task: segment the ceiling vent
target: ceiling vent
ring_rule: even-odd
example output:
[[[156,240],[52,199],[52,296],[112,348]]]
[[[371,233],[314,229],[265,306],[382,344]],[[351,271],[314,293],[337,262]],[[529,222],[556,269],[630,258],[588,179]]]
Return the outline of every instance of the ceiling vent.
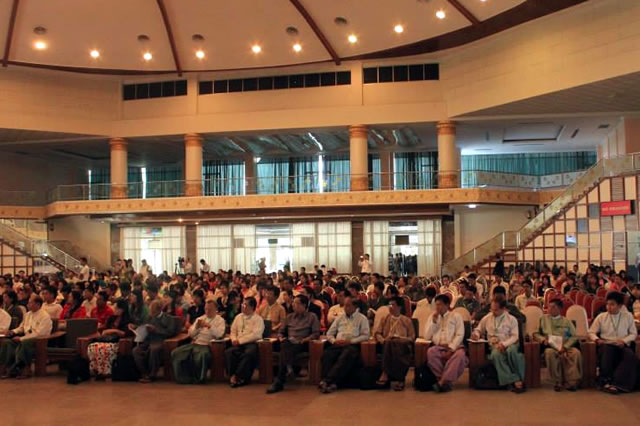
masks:
[[[507,127],[504,129],[502,142],[504,144],[535,144],[552,143],[557,142],[565,126],[554,123],[520,123],[513,126]]]
[[[611,126],[608,124],[600,124],[598,127],[598,129],[607,129]]]

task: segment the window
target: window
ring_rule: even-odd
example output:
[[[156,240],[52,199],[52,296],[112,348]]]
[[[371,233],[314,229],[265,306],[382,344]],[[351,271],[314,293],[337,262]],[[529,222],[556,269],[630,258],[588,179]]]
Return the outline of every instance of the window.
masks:
[[[233,92],[273,90],[317,87],[322,86],[351,85],[351,71],[339,71],[337,72],[332,72],[275,76],[255,77],[251,78],[209,81],[199,81],[199,95]]]
[[[131,84],[127,84],[123,85],[122,92],[123,100],[126,101],[142,99],[179,96],[183,96],[187,95],[187,80],[177,80],[175,81],[168,81],[147,83]],[[206,92],[209,86],[205,85],[199,84],[199,89],[200,93]]]
[[[182,225],[173,227],[127,227],[121,228],[121,256],[126,259],[132,259],[134,268],[139,272],[142,260],[145,259],[152,269],[153,273],[157,275],[165,271],[169,273],[174,272],[179,257],[184,257],[186,244],[185,239],[185,229]]]
[[[369,84],[392,82],[421,81],[432,80],[439,80],[439,64],[416,64],[412,65],[397,65],[391,66],[369,67],[363,69],[363,84]]]

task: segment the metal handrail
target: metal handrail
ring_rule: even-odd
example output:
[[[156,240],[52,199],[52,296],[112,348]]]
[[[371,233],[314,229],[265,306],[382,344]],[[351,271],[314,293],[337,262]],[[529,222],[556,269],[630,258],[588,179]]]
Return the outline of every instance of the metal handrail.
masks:
[[[483,262],[505,250],[518,250],[548,225],[549,222],[571,205],[576,202],[605,177],[615,176],[638,171],[640,167],[640,153],[623,155],[613,158],[603,159],[586,171],[534,217],[517,231],[504,231],[442,266],[442,273],[452,275],[458,273],[467,265],[476,265],[480,262]]]

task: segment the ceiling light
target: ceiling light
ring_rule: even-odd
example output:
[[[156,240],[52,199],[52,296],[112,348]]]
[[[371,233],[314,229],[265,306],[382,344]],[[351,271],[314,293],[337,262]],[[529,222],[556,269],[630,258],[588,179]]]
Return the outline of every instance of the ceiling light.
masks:
[[[258,54],[262,51],[261,46],[257,44],[256,44],[252,46],[252,49],[253,53]]]
[[[180,218],[179,217],[178,222],[182,223],[184,221],[182,220],[184,219]]]
[[[352,44],[356,43],[358,40],[357,36],[354,34],[352,34],[348,36],[348,41]]]
[[[302,46],[298,43],[297,43],[293,45],[293,50],[296,52],[300,52],[302,50]]]
[[[41,40],[38,40],[34,42],[34,48],[38,50],[43,50],[47,48],[47,44],[46,42]]]
[[[475,204],[470,204],[467,206],[471,209],[474,209],[478,206]]]
[[[444,19],[446,16],[446,14],[444,10],[441,9],[436,12],[436,17],[439,19]]]
[[[150,61],[153,57],[151,53],[149,52],[145,52],[143,55],[143,59],[146,61]]]
[[[199,225],[199,222],[195,222],[195,225]]]
[[[205,52],[202,50],[198,50],[195,52],[195,56],[199,59],[204,59],[205,57]]]
[[[402,25],[397,25],[394,27],[394,31],[399,34],[402,33],[403,33],[404,29]]]
[[[90,56],[95,59],[99,57],[100,56],[100,52],[96,49],[94,49],[90,51]]]

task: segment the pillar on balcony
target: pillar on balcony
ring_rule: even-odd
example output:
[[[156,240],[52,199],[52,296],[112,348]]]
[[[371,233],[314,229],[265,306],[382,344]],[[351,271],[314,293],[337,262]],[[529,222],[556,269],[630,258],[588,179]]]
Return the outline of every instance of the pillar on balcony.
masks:
[[[388,151],[380,152],[381,176],[381,190],[394,190],[394,157],[393,152]]]
[[[111,198],[114,199],[120,199],[127,198],[127,177],[128,167],[127,144],[126,140],[122,138],[112,138],[109,143],[110,145],[110,154]]]
[[[459,151],[456,146],[456,127],[454,122],[448,121],[442,121],[437,124],[438,160],[438,188],[458,188],[460,185],[460,156]]]
[[[369,189],[368,150],[368,128],[364,125],[354,125],[349,127],[350,143],[350,163],[351,185],[351,191],[365,191]]]
[[[252,154],[247,154],[244,158],[245,185],[245,191],[246,195],[257,194],[257,183],[256,179],[257,175],[257,168],[256,163]]]
[[[184,196],[202,196],[202,182],[203,146],[201,135],[189,133],[184,136],[185,146],[185,173]]]

